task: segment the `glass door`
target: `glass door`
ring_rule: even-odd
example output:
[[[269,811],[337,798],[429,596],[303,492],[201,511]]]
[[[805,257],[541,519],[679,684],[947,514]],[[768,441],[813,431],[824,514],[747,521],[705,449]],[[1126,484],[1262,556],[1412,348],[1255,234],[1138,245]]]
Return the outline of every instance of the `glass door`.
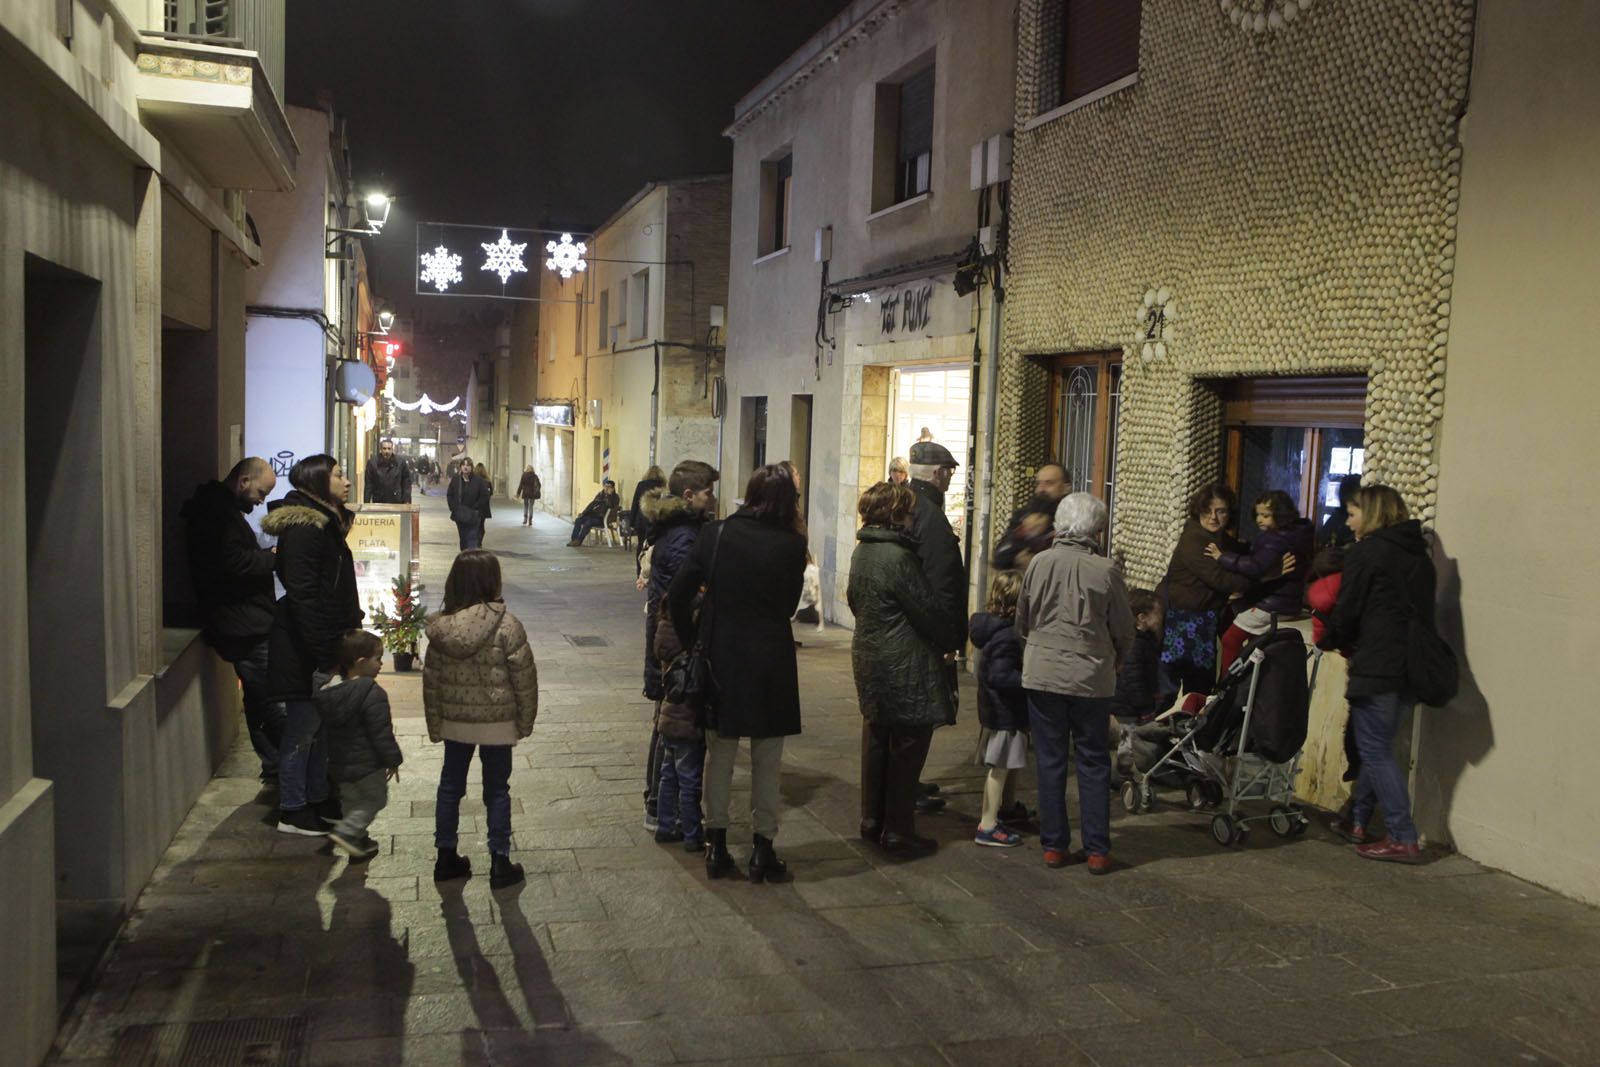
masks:
[[[1114,511],[1116,467],[1116,440],[1122,368],[1120,352],[1057,356],[1052,367],[1052,403],[1050,427],[1051,459],[1064,466],[1071,491],[1090,492],[1100,497]]]

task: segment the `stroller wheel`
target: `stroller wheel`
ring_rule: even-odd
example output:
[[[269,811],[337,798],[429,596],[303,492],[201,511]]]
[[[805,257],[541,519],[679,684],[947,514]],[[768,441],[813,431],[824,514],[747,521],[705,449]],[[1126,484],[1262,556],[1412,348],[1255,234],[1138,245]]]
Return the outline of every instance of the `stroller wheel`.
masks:
[[[1219,845],[1227,846],[1233,843],[1235,831],[1232,821],[1226,813],[1217,813],[1211,821],[1211,831],[1214,839]]]
[[[1272,807],[1268,821],[1269,826],[1273,833],[1280,838],[1286,838],[1294,834],[1299,823],[1293,810],[1282,805]]]
[[[1210,807],[1214,805],[1210,791],[1205,787],[1209,784],[1199,779],[1193,779],[1186,785],[1186,798],[1190,808],[1197,811]]]
[[[1141,792],[1138,786],[1133,780],[1129,779],[1123,783],[1121,794],[1122,802],[1126,812],[1130,814],[1138,814],[1141,810]]]
[[[1310,820],[1305,817],[1305,815],[1297,810],[1295,814],[1294,826],[1292,831],[1293,835],[1298,836],[1304,834],[1310,826]]]

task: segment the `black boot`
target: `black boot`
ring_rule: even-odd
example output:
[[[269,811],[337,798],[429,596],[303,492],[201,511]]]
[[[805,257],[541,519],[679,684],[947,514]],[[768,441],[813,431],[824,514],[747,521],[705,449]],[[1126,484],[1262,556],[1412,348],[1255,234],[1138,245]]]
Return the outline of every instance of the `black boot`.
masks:
[[[736,868],[734,861],[726,846],[726,829],[708,829],[706,831],[706,874],[709,879],[717,879],[723,877]]]
[[[524,879],[524,870],[522,865],[512,862],[509,855],[497,854],[491,854],[490,884],[492,889],[500,889],[521,883]]]
[[[748,869],[749,880],[753,883],[779,883],[787,881],[789,877],[787,865],[776,856],[772,840],[757,834],[753,838],[754,845]]]
[[[469,859],[460,855],[455,848],[439,848],[434,871],[434,882],[442,882],[471,877],[471,865]]]

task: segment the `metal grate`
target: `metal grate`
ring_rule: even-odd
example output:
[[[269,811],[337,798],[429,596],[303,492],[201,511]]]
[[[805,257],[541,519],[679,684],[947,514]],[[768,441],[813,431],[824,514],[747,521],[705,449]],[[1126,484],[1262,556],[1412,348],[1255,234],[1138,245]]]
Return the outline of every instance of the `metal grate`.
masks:
[[[128,1026],[120,1032],[110,1061],[116,1067],[299,1067],[303,1064],[306,1039],[306,1020],[297,1018],[198,1021]]]
[[[568,642],[576,647],[609,647],[610,643],[608,639],[597,635],[569,635],[563,635]]]

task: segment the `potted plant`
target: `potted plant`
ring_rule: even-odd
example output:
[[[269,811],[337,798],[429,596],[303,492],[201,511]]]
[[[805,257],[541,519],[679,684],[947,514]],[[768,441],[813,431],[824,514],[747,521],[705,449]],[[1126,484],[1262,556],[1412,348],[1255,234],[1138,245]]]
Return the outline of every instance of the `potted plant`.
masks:
[[[370,605],[371,626],[381,636],[385,648],[392,654],[395,671],[408,671],[413,669],[418,643],[424,632],[428,615],[422,601],[425,588],[421,583],[413,583],[410,571],[407,569],[391,581],[395,609],[392,615],[379,604]]]

